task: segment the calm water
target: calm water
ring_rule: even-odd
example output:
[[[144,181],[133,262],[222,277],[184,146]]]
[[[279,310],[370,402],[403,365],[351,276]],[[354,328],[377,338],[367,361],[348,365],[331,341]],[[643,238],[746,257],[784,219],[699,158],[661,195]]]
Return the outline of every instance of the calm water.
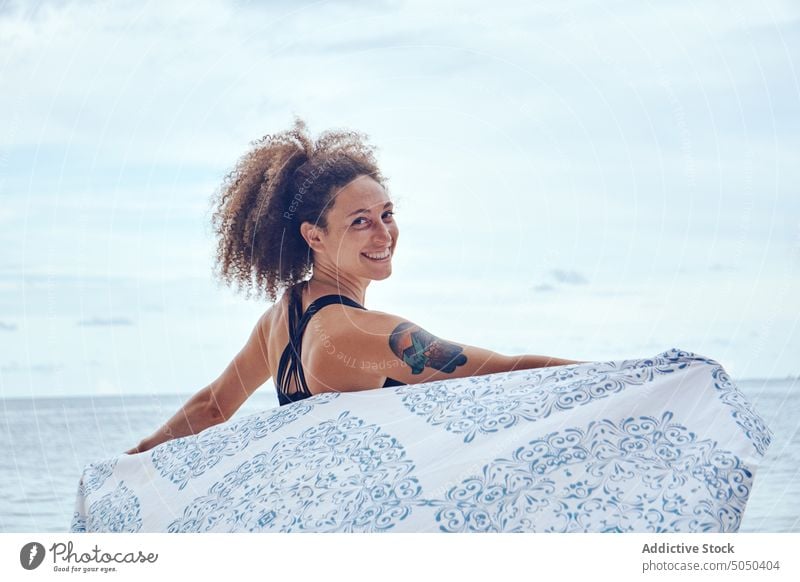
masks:
[[[0,439],[3,444],[3,453],[0,457],[0,532],[63,532],[69,529],[78,482],[84,466],[93,461],[113,456],[137,444],[141,438],[151,433],[186,401],[186,395],[140,396],[55,399],[0,399]],[[738,384],[776,435],[759,470],[740,531],[759,532],[800,532],[800,380],[741,381]],[[236,415],[244,415],[276,406],[274,395],[257,392]]]

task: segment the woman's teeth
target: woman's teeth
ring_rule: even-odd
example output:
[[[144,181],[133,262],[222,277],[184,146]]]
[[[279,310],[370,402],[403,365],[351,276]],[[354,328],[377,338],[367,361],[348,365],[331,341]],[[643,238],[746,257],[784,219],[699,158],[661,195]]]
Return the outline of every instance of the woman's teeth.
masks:
[[[373,260],[383,260],[389,257],[390,253],[389,249],[387,249],[380,253],[363,253],[361,254]]]

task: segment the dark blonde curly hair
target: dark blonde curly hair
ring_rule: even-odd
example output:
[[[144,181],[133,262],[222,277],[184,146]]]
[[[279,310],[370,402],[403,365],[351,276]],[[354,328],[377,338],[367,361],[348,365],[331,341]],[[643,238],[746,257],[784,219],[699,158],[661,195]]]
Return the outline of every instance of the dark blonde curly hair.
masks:
[[[366,144],[367,135],[351,131],[333,130],[322,133],[315,142],[310,138],[304,121],[296,119],[292,129],[264,137],[251,143],[252,149],[239,159],[235,167],[225,178],[214,199],[213,227],[218,239],[216,258],[216,274],[221,280],[245,293],[246,297],[267,295],[274,302],[281,290],[307,279],[313,268],[313,253],[300,232],[300,225],[307,221],[327,230],[327,213],[333,205],[333,198],[337,190],[362,175],[369,175],[386,188],[386,181],[378,169],[374,154],[375,148]]]

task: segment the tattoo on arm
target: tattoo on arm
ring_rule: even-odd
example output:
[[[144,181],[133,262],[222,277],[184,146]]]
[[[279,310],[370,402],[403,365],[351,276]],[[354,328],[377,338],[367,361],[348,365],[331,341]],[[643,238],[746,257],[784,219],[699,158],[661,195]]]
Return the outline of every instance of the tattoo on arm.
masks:
[[[403,360],[411,369],[413,374],[421,374],[426,366],[451,374],[457,366],[465,365],[467,358],[460,346],[446,342],[434,336],[420,327],[409,322],[403,322],[396,327],[389,337],[389,344],[394,354]]]

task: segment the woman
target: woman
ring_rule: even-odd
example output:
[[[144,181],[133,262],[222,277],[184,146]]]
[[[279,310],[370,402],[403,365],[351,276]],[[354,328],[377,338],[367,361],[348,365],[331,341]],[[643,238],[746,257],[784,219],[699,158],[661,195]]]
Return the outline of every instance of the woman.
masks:
[[[230,418],[246,399],[270,378],[274,378],[281,405],[327,391],[352,391],[579,362],[533,355],[507,356],[487,350],[438,338],[417,325],[393,314],[364,309],[366,290],[371,281],[389,278],[399,233],[383,177],[377,167],[372,149],[358,133],[329,131],[313,142],[299,119],[292,130],[260,139],[226,178],[215,205],[214,224],[219,239],[217,257],[221,279],[248,292],[266,293],[275,304],[261,316],[245,346],[216,380],[193,396],[175,416],[128,453],[144,452],[168,440],[198,432]]]

